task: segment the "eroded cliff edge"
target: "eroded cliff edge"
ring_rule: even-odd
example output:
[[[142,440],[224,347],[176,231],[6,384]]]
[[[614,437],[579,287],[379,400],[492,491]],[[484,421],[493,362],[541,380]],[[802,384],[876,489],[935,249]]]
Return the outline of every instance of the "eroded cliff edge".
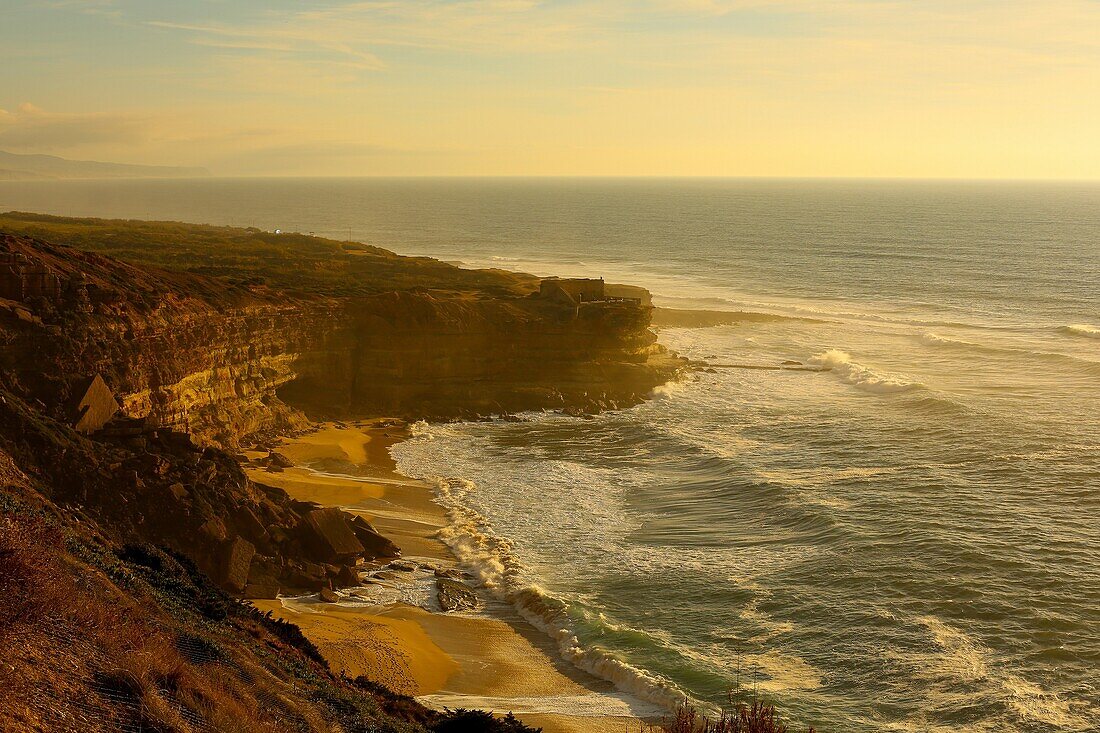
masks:
[[[381,249],[289,236],[270,249],[271,234],[233,229],[4,215],[0,229],[27,231],[86,248],[70,249],[29,236],[6,235],[1,250],[8,259],[22,258],[25,272],[44,272],[56,278],[57,294],[29,291],[5,310],[19,327],[10,332],[4,365],[47,404],[64,403],[75,379],[99,372],[120,397],[125,413],[186,430],[204,444],[232,447],[247,436],[300,424],[297,408],[330,416],[382,414],[445,418],[530,409],[598,410],[637,403],[655,386],[673,377],[682,363],[657,346],[649,329],[650,307],[624,300],[568,305],[535,297],[537,283],[529,276],[493,271],[465,270],[424,258],[403,258]],[[131,264],[96,255],[86,249],[111,252],[135,262],[162,261],[184,271]],[[192,252],[181,263],[177,250]]]
[[[222,586],[236,593],[271,595],[280,588],[312,588],[351,577],[356,558],[386,551],[369,527],[352,527],[348,518],[321,516],[278,491],[249,482],[228,450],[306,426],[306,415],[332,417],[380,415],[443,418],[546,408],[582,412],[630,405],[676,374],[683,362],[658,347],[649,327],[650,308],[634,298],[565,303],[536,296],[534,278],[510,273],[463,270],[431,260],[312,238],[272,240],[272,235],[241,230],[30,217],[26,220],[0,217],[0,227],[23,231],[0,235],[0,446],[52,491],[50,498],[87,513],[120,539],[153,542],[186,554]],[[110,423],[81,424],[81,398],[110,415],[112,395],[122,408]],[[126,262],[87,250],[109,250],[132,261]],[[177,270],[135,263],[161,259]],[[41,239],[41,235],[72,242],[81,250]],[[98,375],[103,382],[89,391],[89,379]],[[177,248],[191,253],[181,263]]]

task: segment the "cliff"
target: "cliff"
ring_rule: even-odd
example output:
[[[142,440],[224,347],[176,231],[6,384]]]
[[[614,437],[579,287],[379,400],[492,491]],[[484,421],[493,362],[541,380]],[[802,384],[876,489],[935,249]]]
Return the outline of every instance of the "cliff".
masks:
[[[291,291],[251,278],[224,278],[130,263],[20,235],[0,233],[0,444],[50,488],[50,499],[89,510],[123,541],[152,541],[183,552],[226,589],[255,596],[355,581],[354,563],[380,544],[368,528],[359,528],[362,551],[349,554],[318,546],[315,507],[295,505],[284,493],[248,482],[230,451],[305,427],[308,415],[450,417],[546,408],[582,412],[633,404],[675,373],[681,362],[656,346],[648,327],[650,309],[636,302],[612,301],[565,306],[532,296],[521,276],[465,271],[419,257],[407,260],[379,249],[376,280],[360,269],[349,282],[311,281],[310,289]],[[415,280],[418,272],[439,285],[451,270],[464,289],[390,288]],[[266,259],[265,272],[292,271],[287,261]],[[338,534],[352,531],[347,518],[329,518]],[[338,250],[338,263],[363,256]],[[63,221],[70,231],[84,232],[79,222]]]
[[[394,292],[348,302],[347,331],[326,335],[325,347],[302,353],[293,366],[298,377],[278,390],[279,396],[291,404],[334,415],[388,414],[414,418],[450,418],[536,409],[595,411],[636,404],[657,385],[673,377],[680,363],[655,345],[646,310],[621,303],[590,303],[571,309],[529,298],[498,299],[426,292]]]
[[[220,228],[6,215],[0,218],[0,228],[31,230],[100,251],[112,250],[134,262],[204,263],[184,272],[122,262],[25,236],[5,235],[0,256],[18,257],[58,278],[57,294],[27,298],[6,308],[11,315],[27,314],[3,365],[42,392],[46,405],[68,400],[72,378],[100,373],[119,396],[125,413],[186,431],[202,444],[234,447],[244,438],[302,425],[300,409],[330,416],[377,414],[447,418],[530,409],[597,410],[633,404],[675,374],[681,363],[663,352],[648,328],[651,309],[632,302],[600,302],[571,307],[534,298],[535,280],[511,273],[463,270],[428,258],[404,258],[381,249],[293,235],[273,246],[268,234]],[[233,275],[215,278],[205,274],[210,268]]]

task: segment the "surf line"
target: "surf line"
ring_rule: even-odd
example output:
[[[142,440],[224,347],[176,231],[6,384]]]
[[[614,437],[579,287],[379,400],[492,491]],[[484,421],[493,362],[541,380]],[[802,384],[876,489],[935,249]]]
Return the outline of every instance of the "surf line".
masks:
[[[799,365],[768,365],[746,364],[711,364],[708,363],[700,365],[701,368],[713,368],[758,370],[779,371],[810,372],[818,373],[832,371],[832,367],[826,367]]]

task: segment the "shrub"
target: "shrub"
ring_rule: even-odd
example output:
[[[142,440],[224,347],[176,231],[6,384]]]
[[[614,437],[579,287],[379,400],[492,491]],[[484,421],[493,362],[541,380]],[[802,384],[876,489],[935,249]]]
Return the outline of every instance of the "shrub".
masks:
[[[676,718],[662,729],[667,733],[789,733],[789,727],[781,721],[774,705],[755,699],[749,704],[738,701],[731,692],[730,699],[731,709],[723,712],[713,719],[700,713],[695,707],[684,705],[677,712]],[[816,733],[811,726],[807,733]]]
[[[446,710],[441,719],[429,728],[434,733],[541,733],[541,728],[535,729],[525,725],[509,713],[503,718],[494,717],[491,713],[480,710],[460,710]]]

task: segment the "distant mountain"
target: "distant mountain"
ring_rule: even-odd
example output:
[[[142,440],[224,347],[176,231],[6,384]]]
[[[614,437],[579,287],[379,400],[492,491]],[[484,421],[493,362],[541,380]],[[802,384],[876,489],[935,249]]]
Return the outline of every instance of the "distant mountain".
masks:
[[[70,179],[119,178],[169,178],[210,176],[209,171],[203,168],[135,165],[103,162],[70,160],[50,155],[24,155],[0,151],[0,180]]]

